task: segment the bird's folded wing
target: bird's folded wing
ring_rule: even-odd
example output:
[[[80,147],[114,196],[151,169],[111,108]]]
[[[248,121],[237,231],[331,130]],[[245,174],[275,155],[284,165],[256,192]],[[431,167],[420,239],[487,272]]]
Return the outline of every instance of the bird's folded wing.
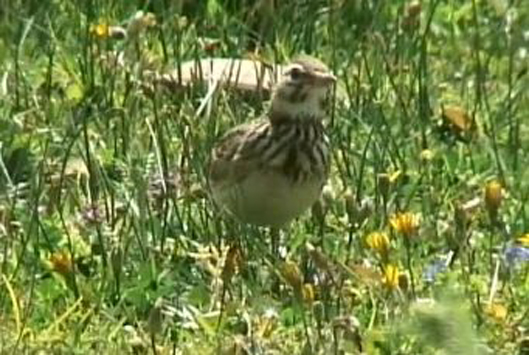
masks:
[[[259,164],[259,160],[250,150],[244,149],[247,144],[246,140],[253,127],[256,123],[248,123],[234,128],[228,131],[214,148],[209,168],[209,177],[210,183],[221,185],[229,185],[237,183],[245,179],[249,173],[255,170]]]

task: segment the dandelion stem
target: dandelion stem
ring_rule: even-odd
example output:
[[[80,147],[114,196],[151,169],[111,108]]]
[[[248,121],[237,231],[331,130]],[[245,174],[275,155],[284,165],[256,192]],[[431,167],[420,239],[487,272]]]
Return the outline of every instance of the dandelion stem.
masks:
[[[415,299],[416,298],[415,285],[414,275],[412,267],[412,266],[411,245],[409,240],[407,239],[405,240],[406,254],[406,258],[407,268],[410,275],[410,280],[411,288],[413,299]]]

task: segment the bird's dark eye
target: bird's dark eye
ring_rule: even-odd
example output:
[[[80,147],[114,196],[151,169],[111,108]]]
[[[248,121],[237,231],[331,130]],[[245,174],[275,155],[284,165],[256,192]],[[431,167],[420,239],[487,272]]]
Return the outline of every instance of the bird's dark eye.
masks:
[[[299,80],[301,78],[302,74],[301,70],[297,68],[294,68],[290,70],[290,76],[292,80]]]

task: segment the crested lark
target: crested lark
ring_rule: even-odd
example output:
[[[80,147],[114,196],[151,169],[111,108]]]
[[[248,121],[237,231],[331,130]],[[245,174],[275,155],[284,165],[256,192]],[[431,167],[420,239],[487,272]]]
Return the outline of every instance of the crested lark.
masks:
[[[330,161],[329,146],[322,122],[326,114],[326,101],[329,88],[337,79],[323,63],[313,57],[303,57],[292,62],[284,72],[273,93],[269,110],[264,119],[240,125],[228,131],[213,150],[209,170],[209,183],[213,198],[216,203],[243,222],[259,226],[278,228],[283,226],[309,208],[319,197],[322,188],[328,177]]]

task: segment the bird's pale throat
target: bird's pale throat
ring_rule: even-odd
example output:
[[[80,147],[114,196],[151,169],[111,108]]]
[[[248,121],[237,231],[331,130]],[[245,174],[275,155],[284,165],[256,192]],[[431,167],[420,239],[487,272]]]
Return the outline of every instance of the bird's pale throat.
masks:
[[[325,93],[321,93],[317,89],[307,90],[303,88],[297,88],[299,89],[286,91],[278,90],[272,98],[271,109],[271,115],[275,116],[295,118],[305,118],[322,119],[326,114],[327,101]]]

